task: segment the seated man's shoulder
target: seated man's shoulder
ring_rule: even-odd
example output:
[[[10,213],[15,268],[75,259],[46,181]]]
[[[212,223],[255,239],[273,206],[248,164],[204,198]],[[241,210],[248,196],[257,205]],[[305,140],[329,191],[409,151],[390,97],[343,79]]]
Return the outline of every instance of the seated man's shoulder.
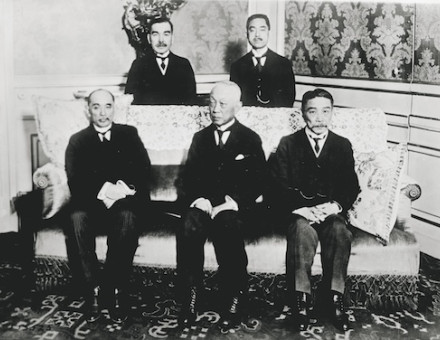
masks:
[[[257,132],[254,131],[254,130],[249,127],[244,125],[239,122],[237,122],[238,128],[240,132],[243,136],[247,138],[261,140],[261,139]]]

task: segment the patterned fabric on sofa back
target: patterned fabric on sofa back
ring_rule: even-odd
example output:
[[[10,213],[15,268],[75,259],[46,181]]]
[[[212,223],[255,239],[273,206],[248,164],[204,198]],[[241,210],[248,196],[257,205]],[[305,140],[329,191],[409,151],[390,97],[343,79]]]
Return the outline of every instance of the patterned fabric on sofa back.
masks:
[[[175,182],[181,167],[185,162],[188,150],[194,133],[210,124],[208,107],[188,106],[130,106],[131,96],[124,96],[116,97],[116,107],[115,122],[136,126],[152,161],[153,167],[152,199],[163,201],[174,201],[177,197]],[[88,122],[85,113],[87,109],[86,104],[83,100],[77,101],[65,101],[39,97],[35,101],[38,132],[43,149],[53,164],[62,169],[64,168],[64,153],[69,139],[72,134],[87,126]],[[332,130],[351,140],[355,154],[369,152],[380,152],[386,149],[387,126],[384,113],[378,109],[353,109],[335,108]],[[243,107],[237,115],[237,119],[257,132],[263,141],[263,147],[267,157],[278,145],[280,138],[296,131],[305,125],[300,110],[296,108],[271,108]]]

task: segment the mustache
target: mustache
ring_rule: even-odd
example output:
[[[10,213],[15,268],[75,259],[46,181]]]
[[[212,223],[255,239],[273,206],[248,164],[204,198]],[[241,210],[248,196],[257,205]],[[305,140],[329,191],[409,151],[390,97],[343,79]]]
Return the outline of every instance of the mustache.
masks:
[[[158,43],[154,46],[159,47],[166,47],[169,45],[165,43]]]

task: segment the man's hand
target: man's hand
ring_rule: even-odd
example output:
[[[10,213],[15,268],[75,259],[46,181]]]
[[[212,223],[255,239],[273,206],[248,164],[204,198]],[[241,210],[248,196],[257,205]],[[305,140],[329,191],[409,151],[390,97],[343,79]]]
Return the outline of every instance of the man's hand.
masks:
[[[124,190],[121,185],[110,184],[107,188],[105,195],[106,197],[114,200],[118,200],[126,197],[126,195]]]
[[[328,202],[316,206],[310,207],[305,207],[298,209],[292,212],[302,216],[308,220],[311,224],[316,223],[320,223],[324,221],[327,217],[333,214],[336,214],[342,211],[341,206],[336,202]]]
[[[212,209],[211,218],[214,219],[216,215],[222,211],[227,210],[238,211],[238,206],[237,204],[230,196],[226,195],[225,198],[225,202],[217,206]]]
[[[199,209],[210,215],[212,214],[213,208],[211,203],[208,199],[202,198],[198,198],[191,206]]]

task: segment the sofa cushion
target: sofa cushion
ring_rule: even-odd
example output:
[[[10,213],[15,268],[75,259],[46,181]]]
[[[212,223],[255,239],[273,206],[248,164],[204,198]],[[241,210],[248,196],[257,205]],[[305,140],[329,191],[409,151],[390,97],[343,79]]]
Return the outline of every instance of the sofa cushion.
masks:
[[[67,145],[71,135],[86,127],[90,123],[86,114],[88,110],[86,100],[83,98],[75,100],[64,100],[42,97],[34,97],[34,105],[36,112],[36,118],[37,130],[40,142],[45,153],[52,163],[60,168],[64,169],[64,158]],[[116,123],[126,124],[127,116],[132,100],[132,95],[115,96],[115,115],[114,119]]]
[[[351,224],[356,227],[375,236],[384,244],[388,243],[390,234],[396,221],[400,189],[399,182],[403,172],[406,149],[405,145],[396,145],[388,150],[378,153],[368,153],[358,154],[356,161],[356,173],[357,171],[361,191],[352,207],[348,212],[348,216]]]

